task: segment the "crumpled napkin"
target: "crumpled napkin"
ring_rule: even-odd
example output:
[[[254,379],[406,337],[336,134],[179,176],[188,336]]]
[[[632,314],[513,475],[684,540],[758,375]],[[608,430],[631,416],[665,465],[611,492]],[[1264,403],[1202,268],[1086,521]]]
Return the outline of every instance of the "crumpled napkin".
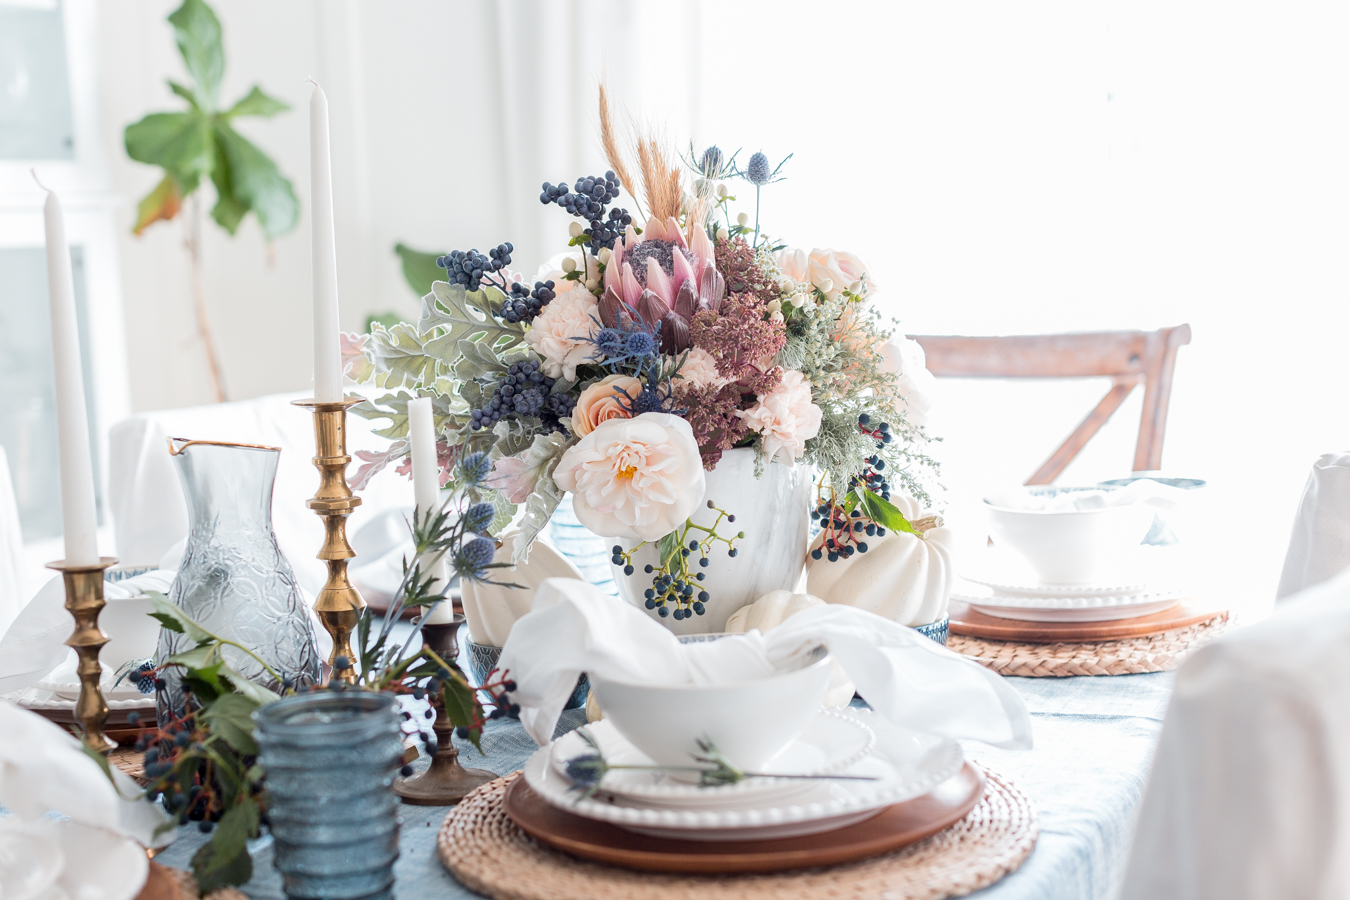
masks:
[[[74,622],[64,605],[66,600],[63,579],[58,575],[47,582],[21,612],[0,640],[0,696],[33,686],[65,660],[70,649],[64,643],[73,632]],[[175,574],[173,571],[155,570],[118,582],[104,582],[105,599],[137,596],[151,590],[168,594]]]
[[[956,738],[974,739],[1004,748],[1029,749],[1032,745],[1030,717],[1020,697],[996,674],[904,626],[861,609],[835,604],[799,611],[766,634],[756,631],[686,645],[640,610],[581,581],[556,578],[545,581],[536,592],[531,612],[515,622],[502,651],[498,666],[516,686],[510,698],[521,707],[520,720],[531,737],[542,747],[551,740],[559,716],[581,672],[613,679],[668,684],[713,684],[762,678],[782,669],[823,643],[877,714],[908,729]]]
[[[1295,519],[1276,596],[1276,600],[1282,600],[1310,587],[1324,582],[1350,566],[1350,453],[1336,453],[1322,455],[1312,467]]]
[[[1023,486],[1019,486],[995,492],[986,498],[986,503],[999,508],[1034,511],[1072,511],[1131,505],[1139,503],[1165,510],[1175,509],[1185,498],[1186,490],[1149,479],[1142,479],[1113,490],[1095,489],[1054,492],[1044,492],[1044,487],[1036,491]]]

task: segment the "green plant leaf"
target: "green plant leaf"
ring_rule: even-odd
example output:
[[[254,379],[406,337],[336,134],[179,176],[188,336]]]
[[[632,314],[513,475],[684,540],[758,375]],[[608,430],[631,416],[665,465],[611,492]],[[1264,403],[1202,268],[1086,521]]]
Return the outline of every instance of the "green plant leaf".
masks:
[[[230,689],[222,680],[220,676],[223,661],[208,666],[199,668],[187,668],[182,675],[183,688],[188,692],[200,703],[208,704],[214,701],[222,695],[230,693]]]
[[[187,635],[189,639],[198,644],[218,640],[217,636],[203,628],[188,616],[164,594],[156,591],[147,591],[154,609],[152,616],[167,625],[169,619],[179,627],[175,630]]]
[[[405,386],[412,388],[432,383],[436,376],[437,359],[427,355],[424,349],[424,339],[416,327],[408,323],[401,323],[387,330],[381,327],[372,329],[366,345],[372,356],[378,370],[390,373],[389,387]]]
[[[253,802],[246,800],[227,809],[221,817],[210,840],[195,853],[190,863],[202,897],[222,887],[243,885],[252,877],[252,862],[247,851],[247,842],[258,834],[260,817],[257,805]]]
[[[475,692],[459,672],[452,672],[452,677],[444,682],[444,700],[447,717],[452,725],[458,727],[463,726],[469,729],[469,739],[480,752],[481,726],[478,722],[477,714],[479,710]]]
[[[380,398],[378,402],[367,400],[352,408],[352,412],[366,419],[388,419],[391,423],[384,428],[372,430],[375,434],[392,439],[407,438],[409,433],[407,405],[413,396],[402,390],[395,395],[390,395]]]
[[[275,163],[258,148],[240,135],[225,121],[216,121],[213,131],[219,147],[218,164],[228,165],[228,185],[233,201],[254,212],[267,239],[271,240],[292,230],[298,222],[299,204],[290,181],[281,174]]]
[[[426,252],[413,249],[400,242],[395,245],[394,251],[399,257],[404,278],[419,298],[431,291],[434,282],[445,278],[445,270],[436,265],[435,260],[444,254]]]
[[[206,722],[211,733],[220,738],[240,755],[253,756],[259,752],[253,737],[254,727],[251,715],[260,705],[252,699],[240,693],[230,693],[221,696],[200,711],[199,717]]]
[[[427,352],[447,360],[453,360],[458,341],[466,339],[478,341],[500,353],[523,343],[524,325],[499,322],[491,314],[500,309],[504,294],[493,286],[470,293],[461,286],[439,281],[433,284],[432,291],[422,298],[422,313],[417,329],[424,334],[435,328],[446,328],[444,335],[427,343]]]
[[[216,164],[210,173],[212,182],[216,189],[217,201],[211,211],[212,218],[231,235],[235,234],[240,224],[249,211],[247,204],[235,196],[231,168],[218,135],[213,132],[213,139],[216,145]]]
[[[196,95],[187,87],[171,79],[167,79],[167,83],[174,94],[186,100],[195,112],[201,112]]]
[[[222,662],[220,673],[238,693],[259,706],[268,704],[280,699],[279,695],[269,689],[257,684],[227,664]]]
[[[184,4],[167,17],[174,28],[176,41],[186,66],[195,83],[195,92],[200,106],[206,111],[215,111],[225,64],[220,23],[213,11],[203,0],[185,0]]]
[[[678,531],[673,531],[661,537],[657,543],[658,551],[662,566],[663,567],[667,566],[676,553],[678,553],[681,548]]]
[[[196,189],[202,177],[210,173],[213,167],[215,155],[210,121],[196,110],[187,112],[161,113],[152,114],[127,127],[124,136],[127,153],[133,160],[161,167],[176,179],[182,196],[186,196]]]
[[[270,117],[280,112],[290,109],[289,104],[266,95],[258,86],[254,84],[249,93],[223,114],[223,118],[230,119],[239,116],[255,116]]]
[[[858,494],[858,499],[864,516],[877,524],[894,531],[919,535],[900,510],[888,501],[868,489],[863,488]]]

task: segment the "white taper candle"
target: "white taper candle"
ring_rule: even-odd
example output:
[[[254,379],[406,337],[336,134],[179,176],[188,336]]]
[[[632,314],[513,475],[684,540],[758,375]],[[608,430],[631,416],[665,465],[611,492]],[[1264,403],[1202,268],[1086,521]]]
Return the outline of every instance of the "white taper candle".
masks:
[[[415,501],[419,525],[431,510],[439,511],[441,503],[438,459],[433,420],[432,402],[430,398],[421,397],[408,401],[408,413]],[[442,590],[447,586],[448,568],[443,555],[430,560],[423,558],[423,572],[429,571],[438,582],[432,586],[434,590]],[[452,605],[448,597],[425,621],[432,624],[443,624],[453,620]]]
[[[315,81],[310,105],[311,147],[311,183],[312,285],[314,328],[314,398],[322,403],[343,400],[341,353],[339,338],[338,293],[327,96]]]
[[[98,565],[96,502],[81,354],[69,249],[66,240],[62,209],[56,194],[49,190],[45,205],[46,249],[55,387],[65,558],[67,565]]]

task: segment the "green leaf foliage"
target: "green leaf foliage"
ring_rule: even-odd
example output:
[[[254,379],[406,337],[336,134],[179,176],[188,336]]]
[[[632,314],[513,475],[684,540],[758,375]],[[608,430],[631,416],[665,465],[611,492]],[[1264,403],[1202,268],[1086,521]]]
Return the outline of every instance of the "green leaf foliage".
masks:
[[[400,259],[403,276],[418,298],[432,291],[433,283],[445,279],[445,270],[435,264],[436,259],[445,254],[421,251],[411,248],[402,243],[397,243],[393,249]]]
[[[455,358],[458,342],[465,339],[481,342],[500,353],[522,344],[524,340],[524,325],[519,323],[511,324],[493,318],[492,313],[500,309],[504,296],[500,290],[490,286],[471,293],[461,285],[452,285],[443,281],[436,281],[432,287],[432,291],[422,298],[422,314],[417,328],[422,334],[435,329],[445,329],[436,340],[427,342],[427,351],[449,361]]]
[[[185,64],[194,82],[198,105],[209,111],[214,111],[225,66],[221,27],[216,15],[203,0],[184,0],[186,1],[167,18],[174,28],[176,42]]]
[[[437,360],[427,354],[424,348],[425,336],[414,326],[408,323],[401,323],[387,330],[382,327],[372,327],[367,345],[372,348],[377,371],[387,372],[390,376],[386,384],[390,388],[402,387],[415,388],[433,383],[437,374]]]
[[[252,862],[247,850],[247,841],[258,835],[260,820],[257,804],[251,802],[243,802],[226,810],[215,828],[212,838],[194,854],[191,863],[202,896],[229,885],[245,884],[252,876]]]
[[[475,718],[475,692],[468,684],[461,673],[452,669],[452,677],[444,682],[444,700],[448,718],[453,722],[473,722]],[[480,752],[481,727],[474,725],[469,727],[469,739]]]
[[[215,635],[203,628],[184,613],[182,609],[169,600],[167,596],[159,592],[149,591],[147,593],[151,600],[155,612],[151,614],[167,627],[170,620],[178,627],[171,630],[186,634],[188,638],[198,644],[215,639]]]
[[[259,752],[253,737],[254,725],[250,716],[261,705],[243,694],[233,693],[222,695],[203,710],[201,716],[207,723],[212,734],[219,737],[233,749],[242,755],[253,756]]]
[[[298,221],[298,201],[291,184],[267,155],[236,131],[231,121],[246,116],[270,117],[290,107],[255,86],[224,113],[219,111],[218,94],[224,71],[224,54],[219,21],[204,0],[187,0],[169,17],[181,55],[191,77],[190,86],[169,80],[170,90],[189,104],[186,112],[154,113],[125,128],[126,153],[134,160],[162,168],[167,177],[140,203],[135,234],[154,222],[176,217],[184,197],[196,191],[204,177],[210,179],[218,195],[211,217],[232,235],[250,211],[255,214],[268,241],[294,229]]]
[[[864,516],[881,526],[894,531],[915,534],[919,534],[898,508],[869,489],[863,488],[857,494],[858,502]]]

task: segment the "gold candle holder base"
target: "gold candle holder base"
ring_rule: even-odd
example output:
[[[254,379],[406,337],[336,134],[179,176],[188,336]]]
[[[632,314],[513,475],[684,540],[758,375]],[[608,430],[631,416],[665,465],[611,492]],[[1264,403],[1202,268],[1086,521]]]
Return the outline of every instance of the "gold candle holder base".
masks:
[[[77,671],[81,685],[74,713],[87,745],[98,752],[106,753],[118,746],[103,731],[110,709],[100,687],[102,667],[98,657],[101,649],[110,639],[98,626],[99,615],[104,606],[104,571],[118,562],[116,558],[102,557],[96,565],[73,565],[64,560],[48,563],[46,567],[62,572],[66,598],[65,607],[75,620],[75,629],[65,643],[76,651],[78,659]]]
[[[347,577],[347,560],[355,556],[345,534],[346,518],[363,501],[354,495],[346,481],[345,472],[351,459],[346,450],[345,425],[347,409],[364,401],[359,397],[349,397],[340,401],[324,402],[311,399],[293,401],[293,405],[309,408],[314,415],[316,454],[312,461],[320,474],[319,489],[306,505],[324,520],[325,541],[317,557],[327,563],[329,572],[327,581],[317,597],[313,608],[334,643],[327,663],[331,669],[337,657],[344,656],[352,664],[340,673],[334,669],[332,675],[353,684],[356,680],[355,657],[351,645],[351,635],[367,604]]]
[[[456,804],[476,788],[499,777],[489,770],[466,768],[458,761],[458,751],[452,740],[454,728],[449,722],[444,703],[444,687],[431,699],[436,718],[433,730],[437,739],[438,752],[432,757],[430,767],[418,774],[396,780],[393,791],[406,803],[414,805],[442,806]],[[466,618],[458,613],[453,622],[442,624],[424,624],[422,630],[424,643],[448,662],[453,662],[458,654],[457,631]]]

